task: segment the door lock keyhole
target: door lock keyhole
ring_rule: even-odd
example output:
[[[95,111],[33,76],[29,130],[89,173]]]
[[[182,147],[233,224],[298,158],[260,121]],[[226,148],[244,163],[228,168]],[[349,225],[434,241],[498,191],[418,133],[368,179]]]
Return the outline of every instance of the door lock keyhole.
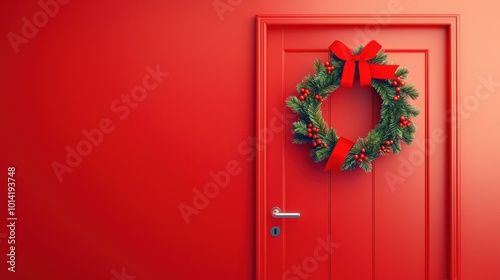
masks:
[[[279,236],[281,231],[279,227],[277,226],[273,226],[270,231],[271,235],[274,237],[275,237]]]

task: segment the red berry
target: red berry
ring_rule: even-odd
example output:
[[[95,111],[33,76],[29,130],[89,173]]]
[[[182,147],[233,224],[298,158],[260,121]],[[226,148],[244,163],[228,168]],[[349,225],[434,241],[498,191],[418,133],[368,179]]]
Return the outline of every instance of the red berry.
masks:
[[[326,148],[327,148],[328,144],[327,146],[327,143],[323,143],[323,147]]]
[[[302,94],[300,97],[299,95],[299,100],[304,101],[305,98]]]
[[[388,150],[384,151],[387,153],[391,153],[391,150],[386,149]]]
[[[308,133],[307,136],[309,137],[313,137],[313,134],[312,133]]]
[[[313,130],[312,131],[316,133],[319,132],[319,129],[315,127],[311,129]]]
[[[407,127],[411,127],[411,123],[409,123],[408,122]]]
[[[315,95],[315,99],[319,99],[320,96],[319,95]]]
[[[395,79],[399,82],[401,79],[402,81],[402,76],[399,76]]]
[[[405,82],[404,81],[400,81],[399,84],[400,86],[404,86],[405,84]]]
[[[364,149],[363,147],[361,150],[362,153],[365,153],[366,151],[365,147]]]
[[[386,141],[385,144],[388,146],[391,144],[390,141]]]
[[[323,102],[323,97],[319,97],[319,101],[322,102]]]
[[[382,144],[381,149],[385,149],[385,146],[383,145]]]
[[[308,95],[309,93],[310,95],[310,91],[307,89],[306,88],[304,93]]]
[[[365,157],[364,160],[368,161],[370,159],[367,157]]]
[[[395,91],[399,93],[401,90],[398,86],[397,88],[396,86]]]
[[[360,157],[361,159],[365,159],[367,157],[363,154],[361,154]]]
[[[408,118],[407,121],[410,122],[411,122],[411,118]]]
[[[305,91],[304,87],[303,89],[302,87],[300,90],[301,93],[304,93]]]
[[[329,61],[325,61],[324,64],[325,66],[329,67],[330,66],[330,62]]]
[[[312,123],[309,123],[307,126],[310,128],[313,126]]]
[[[311,133],[312,131],[311,127],[310,129],[309,127],[307,130],[308,133]]]
[[[390,143],[391,145],[395,143],[394,142],[393,140],[390,140]]]
[[[315,142],[318,144],[322,144],[322,140],[320,139],[319,139]]]
[[[313,135],[312,137],[313,139],[317,139],[317,135]]]
[[[399,126],[402,127],[403,127],[403,123],[400,123]]]
[[[317,143],[315,141],[312,145],[313,147],[317,147]]]
[[[381,153],[383,151],[379,149],[378,152],[379,153]]]
[[[399,95],[398,97],[397,95],[393,97],[394,102],[395,101],[399,100]]]
[[[393,81],[392,85],[395,87],[399,84],[398,83],[397,81]]]
[[[353,157],[354,159],[358,159],[359,157],[356,153]]]
[[[364,160],[360,158],[358,160],[359,164],[360,163]]]

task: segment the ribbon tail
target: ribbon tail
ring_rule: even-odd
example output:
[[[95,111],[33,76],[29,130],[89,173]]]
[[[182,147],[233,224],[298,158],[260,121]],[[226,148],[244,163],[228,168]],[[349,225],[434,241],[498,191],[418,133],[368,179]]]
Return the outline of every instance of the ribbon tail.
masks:
[[[340,84],[342,88],[343,87],[348,88],[352,88],[353,83],[354,79],[355,69],[355,62],[353,61],[346,61],[344,64],[341,80]]]
[[[369,66],[371,74],[371,78],[378,79],[395,79],[396,77],[395,73],[399,66],[400,65],[389,65],[373,64],[369,64]]]
[[[333,169],[333,170],[336,174],[340,174],[341,168],[346,159],[349,152],[354,144],[354,142],[342,137],[340,137],[335,146],[331,154],[325,167],[325,170]]]
[[[360,85],[366,87],[371,86],[371,81],[372,77],[371,72],[371,68],[368,62],[364,61],[359,61],[358,65],[360,80]]]

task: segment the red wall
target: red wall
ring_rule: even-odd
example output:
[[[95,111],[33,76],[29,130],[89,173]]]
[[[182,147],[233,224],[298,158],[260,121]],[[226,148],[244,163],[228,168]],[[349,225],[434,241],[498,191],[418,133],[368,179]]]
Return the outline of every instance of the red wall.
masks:
[[[130,1],[45,1],[58,4],[49,7],[49,17],[37,1],[11,1],[0,9],[0,71],[1,169],[7,177],[7,166],[16,166],[16,273],[7,273],[7,229],[0,226],[1,279],[127,279],[127,275],[142,279],[254,279],[254,206],[255,164],[252,154],[255,132],[255,14],[278,13],[378,13],[391,5],[398,5],[397,13],[461,13],[461,97],[463,105],[462,136],[462,272],[465,280],[498,279],[500,213],[498,179],[495,163],[498,119],[500,69],[493,63],[500,58],[495,52],[499,41],[494,35],[496,4],[467,6],[450,1],[379,0],[360,5],[356,2],[280,0]],[[6,224],[7,192],[2,185],[0,196],[0,222]],[[204,198],[196,193],[208,188],[211,198]],[[495,82],[480,88],[488,78]]]

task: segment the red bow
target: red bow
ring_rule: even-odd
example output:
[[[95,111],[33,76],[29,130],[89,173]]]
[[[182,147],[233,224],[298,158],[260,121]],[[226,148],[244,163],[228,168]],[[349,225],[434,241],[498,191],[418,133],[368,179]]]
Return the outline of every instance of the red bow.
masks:
[[[378,52],[381,48],[381,45],[377,42],[373,40],[368,43],[357,56],[343,43],[336,40],[331,45],[329,48],[331,52],[341,59],[345,61],[340,85],[347,88],[351,88],[353,83],[355,71],[355,61],[358,61],[358,66],[361,86],[371,86],[371,78],[380,79],[395,79],[395,72],[399,65],[391,65],[369,64],[367,61],[375,57]]]

